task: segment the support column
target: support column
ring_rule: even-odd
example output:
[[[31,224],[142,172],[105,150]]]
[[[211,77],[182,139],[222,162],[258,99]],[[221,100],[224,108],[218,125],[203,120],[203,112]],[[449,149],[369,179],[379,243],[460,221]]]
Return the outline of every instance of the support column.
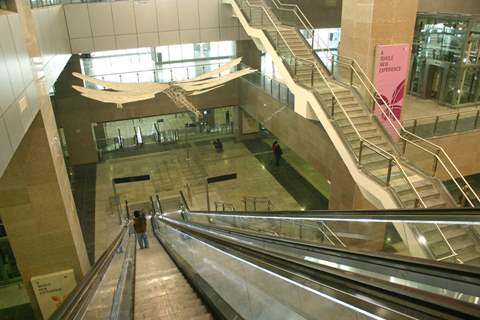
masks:
[[[0,180],[0,213],[23,280],[37,318],[42,319],[30,282],[31,277],[73,268],[77,282],[80,281],[90,268],[88,257],[77,214],[63,155],[55,119],[43,72],[42,55],[37,37],[36,28],[29,2],[21,0],[10,0],[14,4],[20,18],[24,40],[34,73],[34,82],[36,89],[36,96],[30,101],[37,105],[39,111],[24,136],[8,166]]]
[[[12,249],[15,255],[17,263],[34,308],[38,315],[38,309],[30,281],[31,277],[69,269],[74,270],[77,281],[81,280],[83,276],[89,269],[89,264],[84,241],[80,227],[66,171],[58,136],[49,137],[44,119],[39,112],[28,130],[0,181],[0,214],[4,223]]]
[[[339,50],[340,54],[355,59],[365,71],[370,78],[373,79],[375,56],[375,52],[377,45],[382,45],[406,43],[411,45],[413,40],[414,30],[418,5],[418,0],[364,0],[360,1],[356,0],[343,0],[341,28],[342,30],[341,41]]]

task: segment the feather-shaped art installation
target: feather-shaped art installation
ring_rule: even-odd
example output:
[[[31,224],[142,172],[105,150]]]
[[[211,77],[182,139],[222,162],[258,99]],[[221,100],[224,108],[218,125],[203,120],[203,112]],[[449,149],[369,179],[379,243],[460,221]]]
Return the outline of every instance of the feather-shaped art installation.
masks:
[[[163,93],[167,95],[175,104],[179,108],[185,108],[195,114],[197,118],[201,118],[202,114],[186,97],[191,96],[200,95],[204,93],[209,92],[223,86],[228,82],[254,72],[257,70],[246,68],[222,76],[222,72],[233,68],[240,64],[242,58],[238,58],[210,72],[201,75],[189,80],[166,83],[155,83],[151,82],[137,83],[124,83],[104,81],[92,77],[77,73],[72,74],[78,78],[109,90],[102,90],[90,89],[79,86],[71,86],[76,90],[81,93],[81,95],[91,99],[106,103],[112,103],[116,104],[118,108],[123,108],[123,105],[128,103],[152,99],[158,94]]]

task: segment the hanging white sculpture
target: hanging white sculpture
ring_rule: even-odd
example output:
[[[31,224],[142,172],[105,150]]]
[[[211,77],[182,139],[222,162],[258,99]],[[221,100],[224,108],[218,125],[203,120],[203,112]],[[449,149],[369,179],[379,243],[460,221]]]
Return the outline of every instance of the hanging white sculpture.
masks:
[[[201,75],[189,80],[166,83],[154,83],[150,82],[140,83],[122,83],[105,81],[81,74],[77,73],[73,73],[74,76],[83,80],[111,90],[98,90],[77,86],[71,86],[76,90],[80,92],[82,96],[95,100],[107,103],[112,103],[116,104],[118,108],[123,108],[123,104],[152,99],[159,93],[164,93],[180,108],[184,108],[196,114],[198,119],[202,116],[201,112],[187,99],[187,96],[199,95],[216,89],[222,87],[226,83],[233,80],[256,71],[250,68],[239,70],[222,76],[221,73],[236,66],[241,62],[242,58],[238,58],[210,72]]]

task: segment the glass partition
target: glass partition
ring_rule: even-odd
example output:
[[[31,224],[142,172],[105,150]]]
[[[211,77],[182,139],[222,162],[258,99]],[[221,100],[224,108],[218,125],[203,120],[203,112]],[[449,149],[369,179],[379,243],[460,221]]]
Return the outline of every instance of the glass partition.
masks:
[[[370,314],[349,304],[341,303],[316,289],[308,287],[301,283],[272,272],[239,257],[228,253],[163,223],[160,219],[156,219],[156,231],[164,243],[187,263],[239,314],[246,319],[310,319],[317,318],[319,314],[327,312],[330,318],[335,315],[336,319],[363,319],[371,319]]]
[[[480,216],[465,221],[460,217],[456,220],[450,220],[442,221],[441,217],[420,219],[390,218],[382,219],[366,213],[361,217],[333,215],[319,216],[277,214],[273,212],[262,214],[247,214],[226,212],[213,214],[196,212],[188,212],[188,221],[209,225],[238,229],[272,235],[278,237],[305,241],[357,250],[377,252],[383,252],[447,262],[471,265],[480,267],[480,258],[478,228],[480,224]]]
[[[444,114],[435,116],[404,120],[402,123],[405,128],[411,132],[423,138],[427,138],[464,132],[479,129],[480,125],[479,121],[480,119],[480,110],[476,110],[463,111],[456,113]]]

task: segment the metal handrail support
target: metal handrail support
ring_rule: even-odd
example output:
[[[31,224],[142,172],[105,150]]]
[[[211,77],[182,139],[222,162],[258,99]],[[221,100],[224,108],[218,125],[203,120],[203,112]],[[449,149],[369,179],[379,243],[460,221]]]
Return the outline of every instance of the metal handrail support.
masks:
[[[343,247],[348,247],[345,244],[337,235],[326,223],[322,221],[322,223],[324,226],[335,238]]]
[[[441,229],[438,224],[435,224],[435,226],[440,233],[441,237],[443,238],[449,249],[452,253],[451,257],[455,256],[455,258],[458,254],[457,253],[452,246]],[[458,260],[456,257],[457,261],[459,261],[461,260]]]

